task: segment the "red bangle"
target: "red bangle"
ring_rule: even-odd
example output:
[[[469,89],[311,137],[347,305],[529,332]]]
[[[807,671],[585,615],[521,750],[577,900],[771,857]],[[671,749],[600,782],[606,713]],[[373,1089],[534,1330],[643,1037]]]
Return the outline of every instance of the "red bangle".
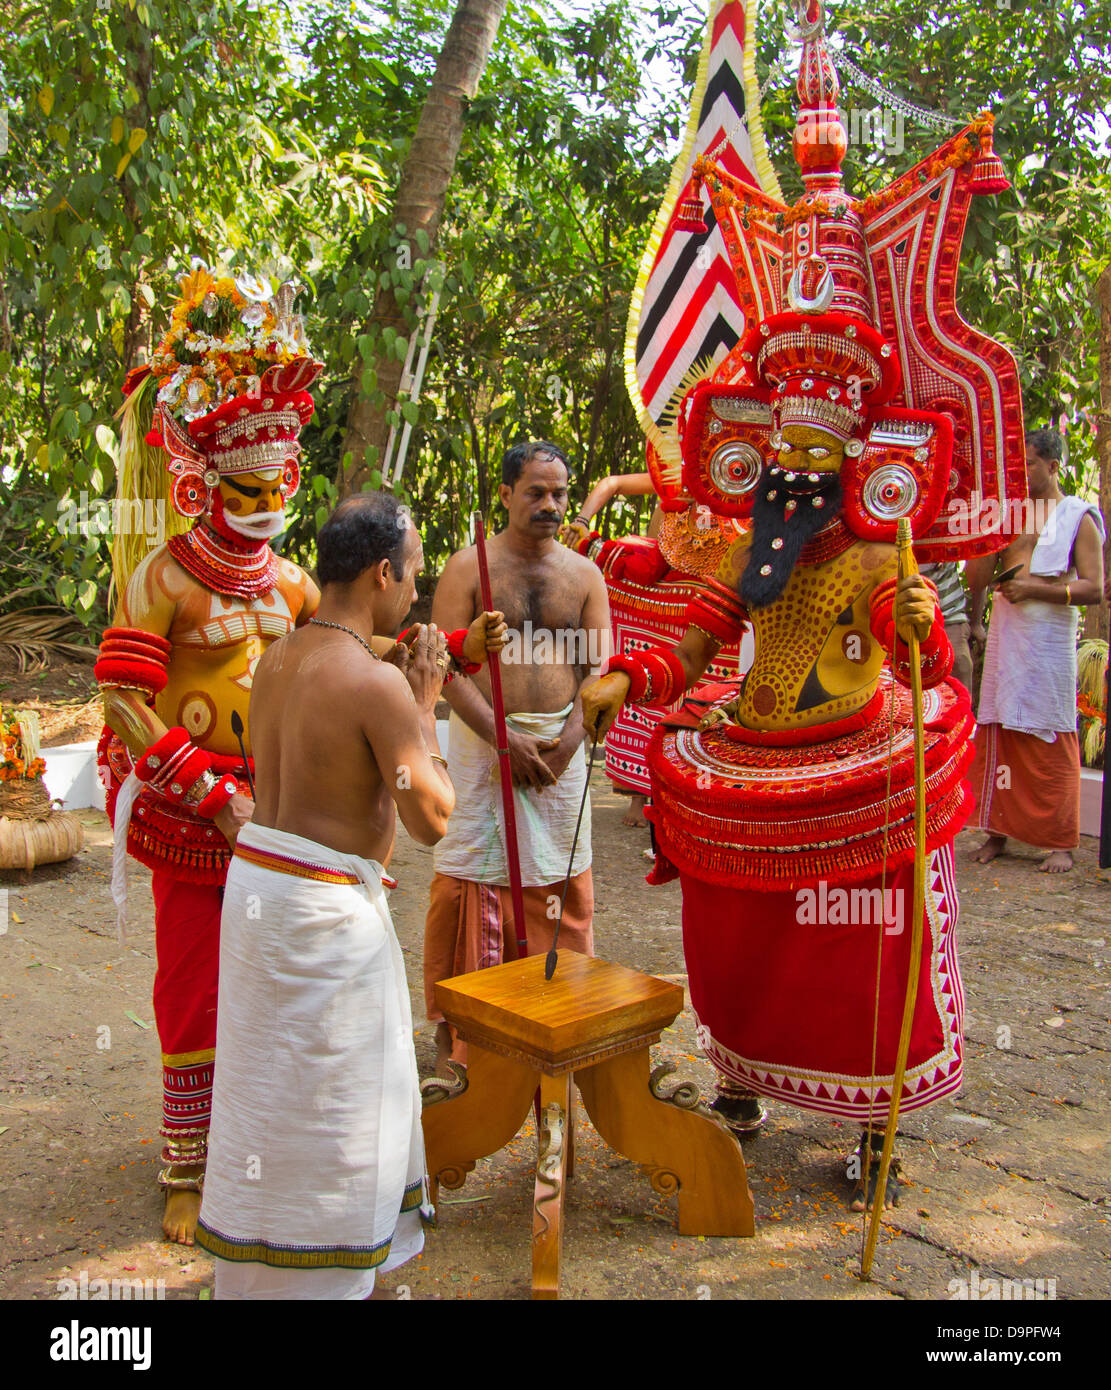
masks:
[[[172,643],[166,638],[142,629],[114,627],[103,630],[102,643],[113,643],[120,641],[137,644],[149,650],[152,657],[160,654],[167,660],[173,650]]]
[[[237,790],[237,784],[234,778],[228,774],[219,778],[215,787],[199,804],[196,809],[198,815],[206,819],[213,819],[228,803]]]
[[[647,703],[660,707],[670,705],[684,693],[686,688],[686,672],[674,651],[668,648],[656,647],[644,653],[644,660],[652,676],[652,695]]]
[[[455,631],[448,635],[446,643],[448,652],[459,671],[467,676],[472,675],[481,669],[482,663],[469,662],[463,654],[463,647],[468,631],[467,627]]]
[[[626,675],[630,681],[629,700],[635,703],[640,701],[644,695],[648,685],[648,673],[642,661],[632,656],[617,654],[610,656],[607,665],[607,673],[620,672]]]
[[[185,729],[179,726],[168,730],[135,764],[134,770],[137,777],[144,782],[150,782],[163,772],[169,761],[177,756],[182,750],[191,745],[191,741]]]
[[[192,743],[185,729],[179,726],[170,730],[149,749],[135,765],[136,776],[158,794],[175,803],[182,802],[190,789],[203,774],[211,769],[211,758],[209,754]]]

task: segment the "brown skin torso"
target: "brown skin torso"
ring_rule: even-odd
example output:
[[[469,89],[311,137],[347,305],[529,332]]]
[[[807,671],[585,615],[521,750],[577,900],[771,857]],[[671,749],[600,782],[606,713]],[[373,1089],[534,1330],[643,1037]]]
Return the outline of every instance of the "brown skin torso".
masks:
[[[327,629],[311,628],[294,634],[267,653],[257,668],[252,704],[252,728],[257,770],[254,823],[283,830],[347,853],[387,863],[396,831],[394,805],[362,728],[362,713],[380,692],[384,672],[350,636]],[[318,717],[304,717],[313,710]]]
[[[529,460],[513,486],[501,485],[500,498],[509,515],[508,527],[487,543],[493,609],[503,611],[509,632],[518,636],[501,660],[501,681],[506,713],[552,713],[573,705],[559,739],[541,740],[509,731],[509,754],[514,783],[539,789],[559,779],[582,742],[584,732],[579,712],[580,688],[589,674],[589,657],[599,661],[610,651],[609,601],[599,569],[589,561],[559,544],[556,537],[567,507],[567,473],[563,464],[547,453]],[[433,603],[432,620],[447,632],[470,624],[483,608],[476,548],[470,547],[451,556],[441,576]],[[490,676],[485,668],[471,680],[456,681],[444,690],[453,711],[488,743],[495,744]]]
[[[593,588],[590,581],[597,572],[596,567],[561,546],[553,545],[543,556],[523,557],[508,551],[504,534],[493,537],[487,545],[493,608],[502,611],[510,633],[577,632],[584,628],[584,613]],[[544,648],[535,642],[530,652],[538,661],[502,663],[502,687],[507,711],[549,712],[560,710],[574,700],[588,667],[563,663],[553,648],[550,658],[544,661]],[[469,587],[461,576],[467,597],[466,625],[483,610],[476,553],[472,548],[460,553],[470,577]],[[472,678],[488,702],[491,698],[489,670],[485,667]]]
[[[346,586],[333,585],[324,591],[317,617],[350,630],[312,624],[275,645],[258,664],[251,703],[257,764],[255,824],[278,829],[362,858],[388,863],[396,830],[395,809],[412,837],[428,846],[444,834],[455,798],[444,768],[429,757],[437,751],[434,714],[443,676],[443,638],[420,625],[406,670],[370,655],[363,641],[380,653],[393,647],[393,640],[376,634],[395,633],[416,594],[414,580],[424,559],[418,535],[410,526],[399,571],[383,560]]]

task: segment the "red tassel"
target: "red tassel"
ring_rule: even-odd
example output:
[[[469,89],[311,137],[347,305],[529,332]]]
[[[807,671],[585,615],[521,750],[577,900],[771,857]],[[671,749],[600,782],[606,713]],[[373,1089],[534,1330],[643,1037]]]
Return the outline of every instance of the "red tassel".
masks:
[[[1005,175],[1003,164],[993,150],[992,135],[991,130],[985,130],[980,134],[981,151],[974,163],[971,190],[974,194],[981,195],[997,194],[1008,190],[1011,186]]]

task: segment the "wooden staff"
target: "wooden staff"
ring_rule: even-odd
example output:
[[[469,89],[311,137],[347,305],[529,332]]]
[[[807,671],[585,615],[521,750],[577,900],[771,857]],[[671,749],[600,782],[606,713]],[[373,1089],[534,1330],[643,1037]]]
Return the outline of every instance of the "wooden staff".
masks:
[[[869,1279],[883,1213],[887,1182],[897,1128],[920,974],[925,902],[925,818],[924,732],[920,646],[917,636],[912,632],[908,636],[914,733],[915,817],[915,848],[912,915],[907,986],[891,1090],[889,1115],[879,1167],[876,1191],[868,1226],[861,1267],[861,1279]],[[909,518],[899,518],[897,531],[898,579],[919,572],[913,552]],[[872,1156],[866,1151],[865,1193],[867,1189],[867,1160]],[[864,1145],[870,1151],[870,1137]]]
[[[527,935],[518,846],[513,782],[509,756],[508,737],[500,675],[500,653],[488,651],[487,659],[490,678],[495,737],[498,757],[505,828],[505,846],[519,957],[527,956]],[[475,512],[473,516],[483,610],[490,613],[493,608],[486,549],[485,522],[481,513]]]

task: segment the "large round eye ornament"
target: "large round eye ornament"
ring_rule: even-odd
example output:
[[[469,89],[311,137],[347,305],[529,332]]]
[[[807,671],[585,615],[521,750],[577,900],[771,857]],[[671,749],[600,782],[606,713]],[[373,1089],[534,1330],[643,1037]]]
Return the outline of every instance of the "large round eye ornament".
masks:
[[[711,483],[722,494],[729,497],[741,497],[751,491],[758,483],[763,466],[763,456],[753,445],[743,441],[730,441],[719,446],[711,456],[708,465],[708,472]]]
[[[210,492],[206,486],[204,477],[197,472],[187,471],[178,476],[173,485],[172,492],[173,505],[179,514],[190,519],[200,516],[208,508]]]
[[[283,498],[288,498],[297,492],[300,482],[300,469],[296,459],[290,458],[285,462],[281,487]]]
[[[919,492],[917,480],[909,470],[897,464],[888,464],[876,469],[864,483],[862,500],[866,511],[878,521],[891,521],[907,514],[913,509],[918,499]]]

